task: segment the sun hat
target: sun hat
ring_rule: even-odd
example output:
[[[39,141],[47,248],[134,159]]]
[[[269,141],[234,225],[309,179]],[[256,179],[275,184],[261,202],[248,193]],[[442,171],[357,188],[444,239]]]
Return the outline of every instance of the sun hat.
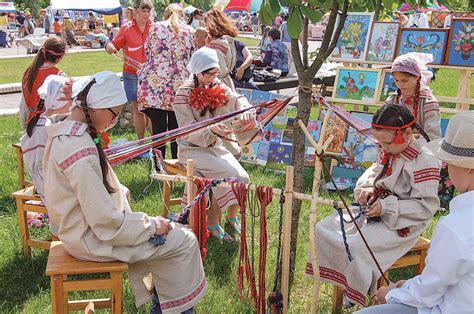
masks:
[[[431,141],[422,148],[424,152],[446,162],[446,163],[461,167],[463,168],[474,169],[474,112],[468,112],[452,116],[449,122],[446,133],[444,138]]]
[[[86,102],[87,100],[87,107],[93,109],[101,109],[110,108],[124,104],[128,101],[122,84],[119,77],[113,71],[103,71],[97,73],[90,77],[84,80],[80,83],[79,94],[93,79],[95,82],[91,87],[87,95]],[[80,104],[76,102],[76,106]]]
[[[214,49],[206,47],[202,47],[196,51],[192,54],[191,59],[187,66],[189,72],[196,75],[205,71],[212,68],[219,68],[219,61],[217,53]]]

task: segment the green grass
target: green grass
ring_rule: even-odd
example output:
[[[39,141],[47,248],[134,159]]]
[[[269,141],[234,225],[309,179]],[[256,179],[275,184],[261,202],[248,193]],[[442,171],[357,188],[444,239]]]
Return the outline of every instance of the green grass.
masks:
[[[259,40],[257,39],[245,37],[237,37],[238,40],[242,42],[247,46],[258,46],[259,42]]]
[[[33,260],[26,260],[22,254],[14,201],[8,195],[18,188],[15,154],[11,144],[19,141],[20,129],[17,116],[0,117],[0,194],[0,313],[47,313],[51,312],[49,279],[44,274],[47,257],[47,251],[33,249]],[[209,286],[204,299],[197,307],[198,313],[254,313],[251,304],[247,299],[241,299],[236,292],[236,264],[238,260],[238,245],[234,243],[220,243],[211,238],[208,242],[208,253],[204,265]],[[161,210],[160,184],[154,181],[147,191],[143,192],[150,182],[149,176],[150,166],[147,161],[139,160],[121,165],[115,169],[120,181],[131,190],[133,211],[145,211],[151,215],[158,215]],[[291,297],[291,313],[309,313],[311,294],[311,282],[304,277],[304,271],[307,253],[309,218],[309,204],[305,203],[302,208],[298,235],[299,236],[295,274]],[[266,271],[268,292],[272,289],[275,270],[276,245],[278,234],[278,204],[276,200],[268,207],[268,253]],[[249,173],[253,183],[281,188],[284,186],[285,177],[266,172],[263,167],[253,166],[245,166]],[[124,282],[124,309],[126,313],[148,313],[148,304],[136,310],[133,295],[127,278]],[[321,290],[319,308],[320,313],[330,313],[332,286],[323,283]],[[413,270],[403,270],[391,273],[391,279],[408,278],[413,275]],[[318,206],[318,221],[331,213],[331,208]],[[44,238],[48,236],[47,229],[33,229],[33,235]],[[259,229],[257,224],[255,239],[255,260],[258,261]],[[104,294],[88,293],[75,293],[74,297],[104,297]],[[308,171],[306,178],[306,193],[310,194],[312,172]],[[120,137],[134,138],[131,133],[121,134],[114,133],[113,138]],[[430,238],[437,217],[424,235]],[[326,198],[335,198],[333,194],[322,190],[322,196]],[[176,196],[182,191],[182,187],[173,189]],[[249,232],[248,242],[250,249],[252,243]]]
[[[101,71],[108,70],[116,72],[121,72],[123,63],[119,60],[108,54],[104,51],[97,51],[99,52],[76,53],[66,54],[57,66],[64,71],[69,77],[86,76]],[[33,60],[33,57],[23,58],[0,59],[0,73],[3,73],[0,77],[0,84],[21,82],[22,75],[25,70]]]

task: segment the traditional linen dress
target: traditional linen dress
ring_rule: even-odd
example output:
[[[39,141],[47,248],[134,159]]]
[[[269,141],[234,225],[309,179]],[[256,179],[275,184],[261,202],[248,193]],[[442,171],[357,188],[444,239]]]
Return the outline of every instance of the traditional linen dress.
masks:
[[[219,62],[219,68],[220,72],[218,78],[222,80],[222,82],[234,91],[236,91],[230,74],[234,68],[237,60],[237,54],[234,41],[235,41],[235,38],[225,35],[218,39],[212,40],[208,45],[209,48],[216,50],[218,56]]]
[[[416,113],[414,109],[414,96],[406,97],[401,96],[397,103],[397,93],[391,93],[384,103],[388,104],[393,104],[406,106],[417,119],[417,123],[427,134],[431,140],[437,139],[441,138],[440,119],[441,121],[439,103],[429,88],[425,87],[420,89],[420,93]]]
[[[398,259],[408,252],[429,224],[432,217],[439,207],[439,200],[437,194],[437,189],[439,177],[440,163],[433,157],[421,152],[417,144],[412,143],[395,159],[390,176],[384,176],[376,182],[376,186],[390,191],[394,194],[380,200],[382,207],[381,222],[363,222],[361,229],[381,267],[384,272]],[[345,224],[347,240],[353,260],[349,261],[344,247],[339,216],[337,212],[316,224],[315,235],[321,279],[325,281],[345,288],[348,299],[354,303],[365,306],[365,297],[368,292],[372,294],[375,290],[377,280],[381,276],[376,266],[356,229],[352,223]],[[354,192],[356,198],[363,191],[374,191],[374,181],[383,168],[379,161],[366,170],[357,183]],[[408,236],[404,238],[399,236],[396,231],[407,227],[411,228]],[[305,273],[312,275],[312,266],[309,261]],[[346,214],[346,220],[351,220]]]
[[[151,295],[142,279],[151,273],[153,277],[153,282],[158,293],[162,311],[166,313],[176,313],[184,311],[192,307],[203,297],[206,286],[200,254],[196,238],[192,232],[182,225],[173,223],[173,228],[166,237],[166,244],[157,247],[147,240],[156,232],[154,222],[146,214],[131,211],[127,198],[128,190],[120,184],[112,169],[109,167],[108,180],[117,191],[109,194],[104,187],[97,149],[90,135],[86,131],[88,124],[68,120],[46,127],[48,138],[44,156],[45,190],[47,206],[53,218],[59,225],[59,236],[67,251],[76,258],[101,262],[116,260],[127,262],[129,266],[129,278],[135,294],[137,307],[151,300]]]
[[[187,159],[193,159],[194,163],[194,175],[209,178],[217,178],[236,177],[240,182],[249,183],[249,176],[245,170],[236,159],[232,153],[222,145],[222,140],[208,129],[206,129],[178,140],[178,158],[181,163],[185,164]],[[181,127],[250,106],[245,97],[230,90],[231,89],[217,79],[217,83],[227,90],[228,100],[224,106],[216,109],[212,115],[208,110],[205,115],[201,116],[199,111],[191,107],[189,100],[189,94],[195,86],[193,80],[187,81],[178,89],[174,104],[174,108],[179,126]],[[234,194],[230,188],[217,187],[213,189],[213,194],[217,201],[217,205],[224,211],[229,205],[238,204]],[[186,193],[183,197],[183,206],[186,199]]]

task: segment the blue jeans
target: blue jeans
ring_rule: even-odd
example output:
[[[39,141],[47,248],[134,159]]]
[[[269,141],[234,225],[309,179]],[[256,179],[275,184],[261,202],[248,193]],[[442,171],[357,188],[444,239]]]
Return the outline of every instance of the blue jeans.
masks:
[[[158,296],[156,290],[156,289],[153,290],[152,299],[152,303],[150,309],[150,314],[162,314],[161,308]],[[183,312],[181,313],[183,314],[193,314],[194,312],[193,308],[191,308],[187,310]]]
[[[137,75],[124,72],[123,73],[123,82],[126,95],[128,101],[131,102],[137,102],[138,79]]]

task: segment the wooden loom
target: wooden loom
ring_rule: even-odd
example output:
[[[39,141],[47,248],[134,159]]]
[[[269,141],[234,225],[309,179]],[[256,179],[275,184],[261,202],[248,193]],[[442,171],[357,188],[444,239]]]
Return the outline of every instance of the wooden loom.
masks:
[[[281,291],[283,298],[283,313],[288,313],[290,266],[290,251],[292,208],[293,199],[310,202],[311,206],[310,223],[310,238],[311,260],[313,264],[314,274],[313,287],[313,298],[311,304],[311,313],[316,313],[320,285],[319,278],[319,270],[314,265],[317,265],[317,254],[314,235],[314,228],[316,221],[316,205],[323,205],[332,206],[336,203],[339,207],[344,205],[340,202],[336,202],[332,200],[319,197],[319,190],[321,182],[321,176],[322,170],[320,158],[316,154],[314,177],[312,195],[308,195],[303,193],[294,192],[293,187],[294,170],[292,166],[286,166],[286,179],[284,192],[285,198],[282,247],[282,266]],[[156,173],[151,174],[152,179],[168,182],[177,182],[188,183],[186,187],[187,191],[187,198],[188,203],[192,201],[195,195],[193,169],[193,160],[188,158],[186,167],[187,171],[187,176],[177,175],[171,175]],[[329,145],[333,138],[331,135],[324,143],[325,135],[330,114],[330,110],[328,110],[324,119],[320,135],[319,143],[316,143],[307,130],[301,120],[297,121],[311,144],[316,150],[318,154],[322,151]],[[257,186],[251,183],[246,185],[247,189],[255,191]],[[281,189],[273,188],[273,194],[278,196],[282,193]],[[231,188],[231,184],[225,182],[217,185],[221,187]],[[190,214],[188,224],[192,225],[192,214]]]

